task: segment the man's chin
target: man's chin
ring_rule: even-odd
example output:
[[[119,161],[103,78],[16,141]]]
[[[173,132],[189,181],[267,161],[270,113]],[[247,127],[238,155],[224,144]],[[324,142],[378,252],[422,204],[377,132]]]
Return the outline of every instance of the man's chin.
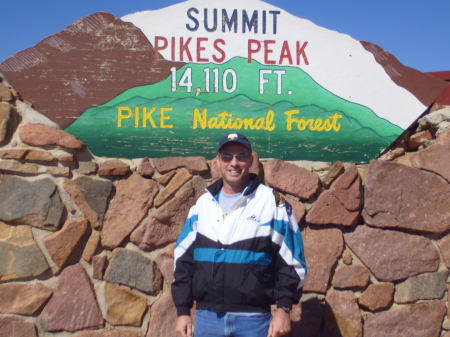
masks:
[[[243,180],[243,176],[242,173],[237,173],[239,174],[233,173],[234,174],[228,173],[226,177],[228,181],[232,181],[237,182],[241,180]]]

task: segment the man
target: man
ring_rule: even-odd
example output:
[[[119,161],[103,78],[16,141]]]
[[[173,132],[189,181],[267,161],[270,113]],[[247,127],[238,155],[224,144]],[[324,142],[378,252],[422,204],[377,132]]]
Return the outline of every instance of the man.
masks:
[[[292,210],[276,192],[260,183],[257,175],[248,173],[253,161],[250,142],[243,134],[232,133],[222,138],[219,144],[216,163],[223,177],[208,187],[206,193],[202,195],[191,209],[175,248],[175,266],[172,292],[178,315],[176,331],[185,337],[192,337],[192,324],[190,316],[190,310],[196,300],[195,337],[278,337],[290,331],[290,311],[293,304],[299,301],[306,272],[302,238]],[[277,309],[272,320],[271,306],[277,302]]]

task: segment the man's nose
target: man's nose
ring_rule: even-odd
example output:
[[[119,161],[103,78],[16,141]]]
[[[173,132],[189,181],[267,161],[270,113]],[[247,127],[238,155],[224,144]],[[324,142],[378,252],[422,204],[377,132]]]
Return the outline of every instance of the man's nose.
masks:
[[[237,157],[235,156],[233,156],[232,161],[229,163],[232,165],[240,165],[238,159],[237,161]]]

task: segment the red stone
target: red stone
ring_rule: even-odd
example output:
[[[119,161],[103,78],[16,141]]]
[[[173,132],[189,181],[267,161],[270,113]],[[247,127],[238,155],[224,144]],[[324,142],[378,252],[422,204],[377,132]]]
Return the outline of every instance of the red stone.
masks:
[[[409,234],[392,230],[385,230],[361,225],[357,226],[355,230],[344,234],[345,242],[349,247],[372,273],[380,281],[390,282],[403,279],[415,275],[426,272],[433,272],[437,270],[440,262],[439,255],[437,251],[430,240],[422,236]]]
[[[72,337],[139,337],[139,335],[134,332],[127,331],[121,330],[112,330],[104,332],[84,331],[76,334]]]
[[[297,201],[287,196],[284,196],[287,202],[291,205],[293,210],[295,214],[297,223],[299,223],[304,216],[306,212],[306,208],[304,204],[300,201]]]
[[[86,145],[74,136],[64,131],[60,130],[41,124],[33,124],[29,123],[19,128],[19,133],[20,139],[26,144],[32,146],[42,146],[49,145],[58,146],[83,152],[86,150]]]
[[[150,318],[148,331],[146,337],[165,337],[176,336],[176,333],[174,333],[174,328],[176,324],[177,316],[176,309],[174,305],[172,297],[170,291],[165,291],[160,297],[152,306],[150,310]]]
[[[449,270],[443,270],[433,273],[424,273],[410,277],[407,279],[395,285],[395,289],[394,302],[398,304],[409,303],[414,303],[420,300],[425,300],[442,299],[447,291],[447,286],[446,281],[449,274]]]
[[[84,329],[100,327],[105,323],[98,304],[93,286],[85,270],[79,263],[68,267],[64,270],[59,278],[53,291],[53,295],[41,314],[40,319],[41,326],[46,332],[68,331],[72,332]]]
[[[30,322],[27,322],[22,319],[18,317],[12,316],[5,316],[0,318],[0,337],[38,337],[35,324]]]
[[[347,226],[355,226],[359,218],[359,210],[361,206],[361,180],[354,164],[349,164],[345,172],[335,180],[330,189],[322,193],[306,216],[306,221],[313,224],[324,225],[331,224]]]
[[[29,150],[21,149],[12,149],[10,150],[4,150],[0,151],[0,158],[11,159],[22,159],[28,151]],[[1,110],[1,106],[0,104],[0,108]],[[1,116],[1,111],[0,114]]]
[[[13,88],[9,88],[9,89],[11,93],[14,97],[16,99],[20,99],[20,94]]]
[[[89,222],[93,228],[98,229],[102,226],[103,220],[107,205],[107,200],[112,188],[112,183],[110,180],[102,179],[96,179],[84,176],[79,176],[72,180],[64,179],[64,188],[75,202]]]
[[[437,139],[437,144],[446,145],[450,145],[450,129],[442,133],[441,133]]]
[[[125,178],[120,181],[116,188],[116,192],[113,200],[110,204],[105,216],[103,225],[102,238],[101,242],[103,247],[111,250],[118,247],[121,242],[128,236],[139,223],[147,213],[153,202],[155,196],[159,190],[156,182],[150,179],[145,179],[135,172],[130,176]]]
[[[423,170],[433,172],[441,176],[449,182],[450,182],[450,145],[435,144],[414,154],[411,158],[411,162],[412,166]]]
[[[348,226],[352,227],[357,225],[359,217],[359,211],[350,211],[345,208],[333,194],[329,193],[329,191],[326,191],[321,194],[308,213],[307,212],[306,221],[309,223],[317,225],[328,225],[332,224],[337,225]]]
[[[173,243],[162,250],[158,255],[155,260],[155,262],[157,265],[165,281],[168,285],[172,285],[174,278],[174,247]]]
[[[109,176],[107,175],[121,176],[125,175],[130,170],[130,166],[127,164],[119,160],[109,160],[102,164],[101,164],[97,172],[99,176]]]
[[[331,289],[327,292],[326,301],[324,325],[323,336],[332,337],[362,337],[363,333],[362,319],[355,295],[352,291],[338,291]]]
[[[436,302],[429,304],[415,304],[402,307],[401,309],[373,314],[368,316],[364,326],[364,337],[397,337],[401,336],[416,337],[436,337],[440,335],[442,327],[442,322],[447,311],[445,304],[442,302]]]
[[[291,332],[284,337],[294,337],[298,336],[305,337],[315,337],[319,336],[323,320],[325,305],[319,301],[318,297],[303,295],[301,302],[297,305],[293,305],[290,315],[291,321]],[[275,310],[277,308],[272,308],[272,315]]]
[[[11,119],[12,107],[11,105],[6,103],[0,102],[0,144],[6,143],[7,141],[8,135],[11,133],[9,129],[10,129]]]
[[[252,154],[253,160],[252,165],[249,170],[249,172],[255,174],[262,180],[263,167],[259,160],[259,156],[257,152],[253,151],[252,150]]]
[[[162,174],[164,174],[170,171],[175,170],[181,168],[186,168],[191,174],[196,175],[202,175],[208,173],[209,169],[207,165],[205,157],[166,157],[164,158],[157,158],[153,159],[153,162],[157,171]]]
[[[177,238],[181,231],[191,206],[194,205],[199,196],[205,192],[206,183],[201,177],[195,177],[179,190],[172,199],[154,211],[146,218],[142,222],[130,236],[130,240],[137,245],[144,251],[150,251],[176,241]]]
[[[22,315],[34,315],[48,298],[52,295],[52,291],[41,283],[27,284],[5,283],[7,284],[0,284],[0,313],[8,313]]]
[[[108,265],[108,260],[106,256],[102,255],[103,256],[97,256],[93,257],[92,263],[93,267],[93,278],[100,280],[103,280],[104,274],[106,269]]]
[[[351,264],[353,260],[353,257],[351,253],[347,250],[345,250],[343,254],[343,260],[344,264],[348,265],[352,265]]]
[[[450,229],[450,185],[437,176],[415,168],[392,162],[382,161],[372,161],[366,179],[364,200],[365,204],[362,214],[366,223],[372,227],[389,228],[418,232],[443,233]]]
[[[60,162],[74,162],[76,161],[76,157],[73,155],[64,155],[57,157],[57,160]]]
[[[104,294],[107,306],[107,310],[106,319],[109,324],[116,326],[140,326],[142,322],[142,318],[147,308],[147,299],[134,292],[126,287],[120,286],[107,282],[106,281]]]
[[[325,188],[329,188],[332,183],[344,170],[344,164],[340,161],[335,161],[325,176],[322,181],[322,186]]]
[[[265,166],[265,177],[267,185],[279,191],[293,195],[302,199],[308,199],[315,195],[319,187],[320,181],[318,175],[307,170],[289,163],[284,162],[278,159],[274,159],[267,162]]]
[[[445,266],[449,269],[450,269],[450,235],[448,234],[436,241],[441,252],[443,262]]]
[[[51,257],[58,267],[64,266],[77,247],[87,230],[88,226],[88,221],[85,219],[74,220],[76,219],[68,219],[60,230],[44,238],[43,241]]]
[[[210,168],[212,180],[212,182],[214,182],[221,178],[222,176],[219,168],[216,163],[216,159],[215,158],[211,160],[210,160],[207,162]]]
[[[11,159],[18,159],[36,161],[53,161],[54,159],[51,153],[42,151],[35,150],[17,149],[12,149],[10,150],[6,150],[0,151],[0,158]]]
[[[309,227],[304,230],[304,240],[306,263],[308,267],[308,272],[303,290],[306,292],[310,292],[325,293],[329,286],[331,279],[332,271],[335,265],[342,254],[344,244],[341,230],[336,228],[318,229],[314,229]]]
[[[159,207],[182,186],[190,179],[192,178],[192,175],[185,170],[183,169],[179,169],[173,178],[167,186],[161,192],[155,199],[154,202],[155,207]]]
[[[375,311],[385,309],[391,305],[393,301],[394,287],[394,283],[380,283],[378,284],[371,284],[361,295],[358,300],[359,305],[363,308],[371,311]]]
[[[148,177],[150,178],[154,175],[154,171],[155,172],[153,168],[150,164],[149,158],[147,157],[145,157],[141,162],[138,170],[139,174],[144,177]]]
[[[100,241],[100,234],[97,230],[93,230],[84,248],[82,256],[83,259],[88,262],[92,262],[91,261]]]
[[[39,151],[35,150],[29,150],[25,155],[23,158],[23,160],[37,161],[45,161],[47,162],[52,161],[55,159],[54,158],[50,152]]]
[[[423,144],[423,140],[430,140],[434,139],[434,136],[430,129],[418,132],[410,137],[406,142],[408,146],[408,148],[413,150],[416,149]]]
[[[46,170],[52,175],[56,177],[67,177],[70,175],[70,171],[69,167],[64,167],[46,166]]]
[[[347,266],[345,265],[338,268],[335,273],[332,282],[332,286],[336,289],[363,288],[366,288],[370,281],[370,274],[367,269],[362,266]]]
[[[4,84],[0,82],[0,101],[11,101],[13,98],[13,96],[11,92],[8,87]]]
[[[79,162],[78,164],[79,166],[76,172],[82,174],[86,174],[96,173],[98,169],[98,167],[97,163],[93,162]]]
[[[157,179],[158,183],[164,186],[166,186],[174,176],[177,172],[178,171],[173,170],[161,176]]]

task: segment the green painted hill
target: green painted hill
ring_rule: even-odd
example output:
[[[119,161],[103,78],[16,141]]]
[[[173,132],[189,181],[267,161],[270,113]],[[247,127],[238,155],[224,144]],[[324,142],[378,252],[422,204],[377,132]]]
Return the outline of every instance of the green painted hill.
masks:
[[[104,105],[88,109],[66,130],[83,140],[95,155],[127,158],[201,155],[213,158],[217,142],[226,132],[243,132],[253,140],[255,149],[262,158],[274,157],[286,160],[312,160],[331,161],[336,160],[366,162],[375,157],[404,131],[387,121],[378,117],[368,108],[345,100],[332,94],[318,84],[300,69],[292,67],[264,66],[254,61],[250,64],[243,58],[235,58],[222,65],[206,64],[188,64],[159,83],[129,89]],[[261,70],[266,71],[265,75],[260,75]],[[207,79],[209,73],[209,86]]]
[[[368,161],[396,138],[381,137],[371,129],[363,127],[358,121],[340,111],[329,111],[314,105],[297,107],[288,102],[278,102],[273,105],[253,101],[242,94],[225,101],[217,102],[206,102],[193,98],[182,98],[160,97],[153,100],[146,100],[141,97],[135,97],[114,106],[106,106],[90,109],[66,130],[83,140],[94,154],[115,157],[137,158],[146,156],[155,157],[182,155],[201,155],[213,158],[217,140],[225,133],[237,131],[245,133],[255,143],[254,147],[261,157],[274,157],[286,160],[296,160],[300,159],[328,161],[338,160]],[[291,123],[291,130],[287,130],[287,111],[300,111],[290,116],[301,118],[306,124],[308,120],[331,120],[330,116],[337,114],[343,117],[336,119],[335,126],[339,126],[339,132],[330,126],[330,131],[313,131],[308,123],[303,130],[298,130],[298,123]],[[121,119],[121,127],[117,127],[117,112],[119,106],[128,107],[134,113],[131,117]],[[151,115],[156,128],[152,127],[149,118],[143,128],[143,107],[150,111],[152,107],[158,107]],[[232,126],[237,118],[249,122],[246,127],[244,122],[238,130],[232,128],[226,129],[227,123]],[[164,111],[164,125],[173,127],[160,128],[160,107],[171,107],[170,111]],[[273,118],[268,128],[267,117],[269,111],[273,111]],[[219,114],[225,113],[229,118],[221,118]],[[134,117],[138,106],[138,119]],[[257,124],[258,119],[263,123]],[[219,125],[223,119],[223,126]]]

